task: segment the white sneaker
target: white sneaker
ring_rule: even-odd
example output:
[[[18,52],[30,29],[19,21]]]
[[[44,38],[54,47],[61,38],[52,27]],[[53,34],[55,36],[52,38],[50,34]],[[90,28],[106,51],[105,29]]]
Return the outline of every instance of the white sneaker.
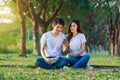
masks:
[[[63,70],[69,70],[70,68],[71,67],[65,66],[64,65]]]
[[[87,64],[86,69],[91,69],[89,70],[94,69],[92,66],[88,65]]]

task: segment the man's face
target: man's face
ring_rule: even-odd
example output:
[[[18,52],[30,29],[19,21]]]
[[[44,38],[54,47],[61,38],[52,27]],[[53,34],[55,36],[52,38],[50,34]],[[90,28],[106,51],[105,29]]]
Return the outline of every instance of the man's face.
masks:
[[[58,24],[56,25],[55,25],[53,29],[56,34],[59,34],[57,33],[62,32],[63,26],[64,25]]]

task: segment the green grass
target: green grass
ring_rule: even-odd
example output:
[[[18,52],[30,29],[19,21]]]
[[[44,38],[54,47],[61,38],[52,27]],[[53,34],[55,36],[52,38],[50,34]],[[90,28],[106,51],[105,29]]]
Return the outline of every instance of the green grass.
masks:
[[[80,69],[65,70],[61,69],[51,70],[47,70],[40,68],[36,68],[26,67],[30,65],[34,65],[34,59],[40,56],[35,56],[31,54],[27,54],[29,55],[25,58],[26,57],[18,57],[18,55],[16,54],[0,54],[0,80],[118,80],[120,77],[120,70],[118,69],[101,69],[95,68],[94,70]],[[91,57],[91,58],[88,64],[91,65],[105,65],[120,66],[120,58],[116,57],[107,56],[107,55],[96,54],[92,54]],[[7,66],[8,65],[10,66]]]
[[[106,65],[111,66],[120,66],[120,58],[118,57],[114,57],[106,55],[102,55],[98,54],[100,55],[96,54],[98,55],[94,54],[92,55],[91,56],[91,60],[90,58],[89,64],[94,65],[104,65],[108,66]]]

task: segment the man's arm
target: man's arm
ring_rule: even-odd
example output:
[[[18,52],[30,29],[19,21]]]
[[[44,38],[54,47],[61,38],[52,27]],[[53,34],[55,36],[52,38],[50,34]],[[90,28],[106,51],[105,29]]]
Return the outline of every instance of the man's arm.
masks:
[[[45,44],[41,44],[41,54],[45,61],[49,64],[51,64],[51,60],[48,58],[47,58],[45,53],[46,45]]]
[[[69,44],[67,40],[64,40],[62,44],[62,46],[63,52],[68,53]]]
[[[42,57],[46,60],[47,59],[46,56],[45,52],[46,46],[45,44],[41,44],[41,53]]]

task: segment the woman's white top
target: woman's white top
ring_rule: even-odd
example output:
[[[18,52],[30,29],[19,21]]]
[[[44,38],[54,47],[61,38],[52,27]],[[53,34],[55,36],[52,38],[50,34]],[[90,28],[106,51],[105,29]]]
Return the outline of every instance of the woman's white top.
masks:
[[[47,32],[42,35],[41,41],[41,44],[45,44],[46,45],[45,54],[46,52],[46,57],[59,57],[63,55],[61,53],[62,49],[62,43],[65,38],[66,38],[65,34],[64,34],[60,32],[58,36],[54,37],[51,32],[51,31]]]
[[[82,33],[78,33],[77,35],[71,38],[69,45],[69,52],[72,53],[76,54],[80,52],[82,47],[82,43],[86,42],[86,39],[84,34]],[[87,53],[85,52],[84,52],[79,56],[82,56]]]

